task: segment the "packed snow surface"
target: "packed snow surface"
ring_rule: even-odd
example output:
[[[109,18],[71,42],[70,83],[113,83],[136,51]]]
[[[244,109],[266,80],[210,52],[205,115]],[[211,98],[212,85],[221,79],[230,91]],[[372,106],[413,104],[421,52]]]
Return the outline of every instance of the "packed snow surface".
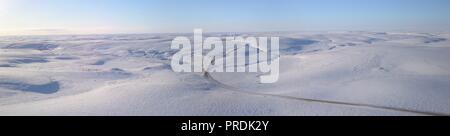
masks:
[[[280,36],[280,74],[278,82],[271,84],[259,84],[259,74],[251,73],[177,73],[172,71],[170,66],[171,56],[178,51],[170,49],[171,40],[177,36],[193,36],[189,34],[146,34],[124,35],[74,35],[52,36],[14,36],[0,37],[0,115],[291,115],[295,116],[300,115],[450,115],[450,35],[443,33],[404,33],[382,32],[274,32],[270,33],[210,33],[203,36]]]

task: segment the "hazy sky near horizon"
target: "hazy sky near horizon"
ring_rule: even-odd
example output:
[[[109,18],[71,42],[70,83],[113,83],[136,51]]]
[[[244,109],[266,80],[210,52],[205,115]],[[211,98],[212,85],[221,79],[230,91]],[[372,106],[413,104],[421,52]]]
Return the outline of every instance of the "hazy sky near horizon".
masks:
[[[74,33],[79,34],[102,33],[143,33],[190,32],[195,28],[201,28],[205,31],[216,32],[271,31],[306,31],[347,30],[370,30],[374,31],[393,30],[437,30],[450,29],[450,0],[0,0],[0,35],[17,34],[66,34]]]

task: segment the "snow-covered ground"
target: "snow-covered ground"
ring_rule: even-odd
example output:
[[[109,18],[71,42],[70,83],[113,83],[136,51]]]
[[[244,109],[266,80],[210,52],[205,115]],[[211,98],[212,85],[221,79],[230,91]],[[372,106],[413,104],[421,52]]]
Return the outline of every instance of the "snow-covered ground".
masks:
[[[0,115],[296,115],[450,115],[450,35],[445,33],[406,33],[372,32],[281,32],[279,33],[243,33],[242,36],[280,36],[280,80],[273,84],[259,84],[258,74],[228,73],[176,73],[171,70],[170,63],[171,56],[178,50],[170,50],[171,40],[176,36],[192,34],[156,34],[122,35],[28,36],[0,37]],[[205,36],[224,36],[229,35],[224,33],[205,34]]]

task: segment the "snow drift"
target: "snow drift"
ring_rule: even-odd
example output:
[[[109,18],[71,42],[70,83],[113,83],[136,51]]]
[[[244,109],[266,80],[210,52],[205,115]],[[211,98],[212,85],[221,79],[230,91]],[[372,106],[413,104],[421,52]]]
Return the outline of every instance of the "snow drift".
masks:
[[[450,62],[450,43],[448,34],[368,32],[342,32],[318,33],[287,32],[283,33],[247,33],[253,36],[280,36],[280,80],[273,84],[260,84],[257,73],[175,73],[170,70],[170,58],[177,50],[170,50],[170,42],[177,34],[108,35],[0,37],[0,115],[450,115]],[[210,34],[216,36],[225,34]]]

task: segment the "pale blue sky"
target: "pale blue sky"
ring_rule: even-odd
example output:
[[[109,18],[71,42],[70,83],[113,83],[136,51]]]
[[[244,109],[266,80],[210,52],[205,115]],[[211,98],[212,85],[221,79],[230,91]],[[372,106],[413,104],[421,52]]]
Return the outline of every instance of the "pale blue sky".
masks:
[[[190,32],[195,28],[202,28],[206,31],[216,32],[271,31],[287,31],[368,30],[378,31],[391,30],[441,30],[450,28],[450,0],[445,0],[0,0],[0,34],[32,34],[85,33],[131,33]]]

